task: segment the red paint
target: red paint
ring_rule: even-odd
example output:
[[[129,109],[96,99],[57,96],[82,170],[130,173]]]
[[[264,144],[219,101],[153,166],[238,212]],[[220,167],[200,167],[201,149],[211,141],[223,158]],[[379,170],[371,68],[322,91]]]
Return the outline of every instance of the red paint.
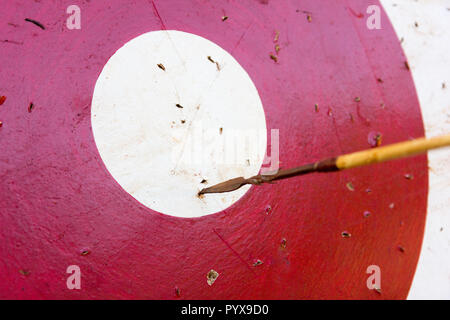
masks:
[[[24,42],[19,46],[1,42],[0,91],[7,96],[12,107],[0,109],[0,118],[8,124],[0,134],[0,298],[63,299],[198,299],[331,299],[402,299],[407,296],[418,260],[425,222],[428,178],[426,155],[339,173],[317,174],[252,188],[241,200],[225,211],[198,219],[183,219],[161,215],[143,206],[122,190],[107,171],[100,158],[93,139],[90,121],[90,105],[95,82],[107,60],[126,42],[144,33],[164,27],[194,33],[213,41],[231,53],[249,73],[260,93],[265,109],[268,128],[280,129],[281,161],[285,168],[367,148],[367,134],[375,130],[383,133],[384,145],[424,135],[423,123],[410,72],[405,67],[405,58],[386,15],[382,13],[383,29],[368,31],[365,19],[356,18],[347,8],[350,3],[354,12],[363,12],[372,1],[243,1],[215,2],[201,0],[81,2],[82,30],[65,29],[65,7],[59,2],[8,1],[2,6],[0,39]],[[381,295],[366,288],[367,266],[380,265],[382,273]],[[71,265],[79,265],[82,273],[82,290],[68,290],[66,268]],[[270,59],[275,29],[280,31],[279,42],[283,49],[276,64]],[[207,284],[206,275],[212,269],[221,274],[211,287]],[[30,16],[45,25],[41,31],[23,20]],[[39,106],[31,115],[25,109],[31,100]],[[306,9],[314,17],[309,23],[302,15]],[[356,191],[350,193],[345,185],[351,180]],[[252,264],[255,258],[265,262],[255,269]],[[414,180],[404,179],[404,171],[414,175]],[[374,213],[366,219],[361,213],[367,210]],[[342,238],[342,231],[350,232],[351,238]],[[315,112],[313,107],[316,103],[324,107]],[[224,11],[229,18],[225,23],[221,19]],[[406,250],[402,253],[396,248],[400,243]],[[287,239],[285,247],[280,246],[280,239]],[[348,113],[358,115],[351,121]],[[88,247],[89,255],[80,255]]]
[[[364,14],[360,12],[358,13],[357,13],[350,7],[348,8],[349,10],[352,14],[353,15],[358,18],[363,18],[364,16]]]

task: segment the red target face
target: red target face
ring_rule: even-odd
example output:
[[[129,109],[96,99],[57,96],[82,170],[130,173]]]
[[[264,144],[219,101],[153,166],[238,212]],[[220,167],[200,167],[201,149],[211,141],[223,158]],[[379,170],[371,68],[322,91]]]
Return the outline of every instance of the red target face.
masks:
[[[269,154],[278,143],[280,167],[287,168],[342,154],[425,135],[420,110],[408,65],[387,16],[381,11],[382,28],[372,30],[367,27],[369,1],[256,1],[157,0],[136,2],[118,1],[81,2],[80,7],[80,29],[68,29],[66,7],[60,4],[12,1],[0,12],[0,53],[3,62],[0,71],[0,122],[0,298],[25,299],[406,299],[418,260],[425,222],[428,178],[426,155],[338,173],[317,174],[249,188],[224,197],[197,199],[197,192],[202,185],[215,184],[236,174],[250,175],[259,172],[266,149]],[[187,136],[201,119],[213,127],[215,134],[203,132],[202,145],[213,145],[230,131],[264,132],[263,138],[253,143],[255,159],[240,156],[235,166],[218,167],[212,158],[184,168],[180,161],[172,168],[163,153],[178,143],[186,153]],[[67,288],[68,266],[78,266],[81,274],[81,289]],[[371,266],[378,266],[381,273],[382,291],[368,288]],[[278,141],[273,140],[272,130],[278,130]],[[180,128],[180,137],[169,132]]]

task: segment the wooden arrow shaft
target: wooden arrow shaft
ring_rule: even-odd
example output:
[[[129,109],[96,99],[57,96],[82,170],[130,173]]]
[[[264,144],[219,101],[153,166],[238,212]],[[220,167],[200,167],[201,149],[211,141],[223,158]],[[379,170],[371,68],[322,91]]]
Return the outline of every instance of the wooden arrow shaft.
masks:
[[[416,140],[407,141],[385,146],[340,156],[336,160],[336,165],[339,170],[348,169],[356,167],[368,165],[406,157],[416,155],[430,150],[447,146],[450,146],[450,135],[446,135],[444,136],[436,137],[428,139],[424,138],[414,139]]]

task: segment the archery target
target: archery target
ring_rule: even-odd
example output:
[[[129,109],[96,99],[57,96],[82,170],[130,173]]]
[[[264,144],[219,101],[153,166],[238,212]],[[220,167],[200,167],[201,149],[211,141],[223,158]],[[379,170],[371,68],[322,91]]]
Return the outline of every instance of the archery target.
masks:
[[[287,168],[370,147],[366,138],[374,131],[382,134],[384,145],[425,135],[414,85],[402,49],[385,13],[381,11],[382,29],[369,31],[366,25],[368,1],[247,1],[157,0],[146,2],[109,1],[79,2],[83,21],[79,30],[66,29],[66,8],[60,2],[48,3],[10,1],[1,12],[1,50],[2,60],[0,95],[8,97],[0,107],[0,147],[0,202],[0,297],[42,299],[402,299],[407,296],[419,256],[425,222],[428,187],[427,156],[421,156],[339,173],[311,175],[252,188],[196,209],[178,194],[166,199],[158,192],[141,196],[129,189],[143,182],[145,189],[156,185],[143,178],[120,158],[136,139],[122,135],[131,122],[137,125],[129,130],[137,130],[149,113],[140,109],[147,105],[153,114],[158,102],[165,100],[172,109],[151,119],[157,123],[144,129],[150,141],[164,138],[155,130],[174,114],[196,104],[174,101],[172,83],[151,85],[154,75],[171,76],[171,60],[155,62],[157,44],[150,45],[131,60],[113,64],[123,51],[146,35],[157,34],[165,39],[184,33],[201,44],[178,51],[178,55],[190,57],[207,43],[214,53],[201,52],[202,78],[195,77],[191,87],[186,79],[180,79],[185,91],[203,90],[198,81],[210,86],[218,67],[208,59],[228,61],[220,72],[235,69],[226,82],[228,91],[208,90],[207,110],[224,112],[223,118],[205,117],[215,127],[225,124],[241,130],[251,117],[255,130],[264,129],[267,136],[255,154],[257,159],[250,167],[226,168],[224,178],[238,173],[252,174],[261,168],[262,156],[275,142],[267,138],[272,130],[279,130],[280,166]],[[382,293],[367,287],[368,267],[378,265],[382,273]],[[82,274],[80,290],[66,288],[67,267],[78,265]],[[144,95],[127,93],[160,88],[162,97],[139,101]],[[219,171],[208,169],[206,178],[210,184],[220,182]],[[118,102],[117,114],[108,114],[104,108]],[[23,20],[30,17],[44,25],[45,29]],[[157,158],[150,144],[140,151],[152,150],[149,160]],[[238,98],[246,105],[246,111],[233,103]],[[164,56],[175,59],[176,53],[164,51]],[[151,200],[164,202],[166,206],[153,206]],[[175,214],[184,206],[189,215]],[[200,186],[197,181],[190,194],[195,194]],[[140,110],[127,113],[121,107]],[[166,175],[149,164],[148,169]],[[198,94],[186,97],[194,102]],[[147,64],[138,63],[147,56]]]

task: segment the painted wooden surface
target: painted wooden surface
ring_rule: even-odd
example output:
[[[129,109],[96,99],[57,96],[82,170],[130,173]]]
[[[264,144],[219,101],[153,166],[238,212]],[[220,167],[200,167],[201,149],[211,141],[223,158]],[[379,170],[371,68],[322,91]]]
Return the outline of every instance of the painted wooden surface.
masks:
[[[146,299],[266,299],[402,299],[407,297],[419,256],[425,223],[428,186],[427,158],[422,156],[336,174],[318,175],[280,182],[273,186],[254,187],[230,208],[212,215],[194,219],[181,219],[160,214],[143,206],[122,189],[106,170],[95,145],[90,122],[90,106],[95,82],[107,60],[127,41],[152,30],[173,29],[200,35],[227,50],[247,71],[260,94],[265,111],[268,129],[280,129],[280,159],[284,168],[323,158],[367,148],[369,134],[374,131],[382,133],[384,144],[424,136],[424,128],[413,82],[397,37],[388,22],[381,30],[368,31],[364,17],[369,1],[267,1],[157,0],[144,2],[109,1],[106,6],[100,2],[80,2],[83,16],[82,30],[65,29],[65,7],[59,3],[9,1],[0,13],[1,30],[0,54],[3,62],[0,72],[0,94],[8,98],[0,108],[0,178],[0,298],[65,299],[135,298]],[[382,269],[382,294],[368,289],[366,268],[376,264]],[[66,267],[78,264],[82,271],[82,290],[66,289]],[[275,52],[274,38],[278,29],[280,50],[276,62],[269,56]],[[220,274],[212,286],[208,285],[206,275],[212,268]],[[30,17],[46,25],[45,31],[22,19]],[[348,238],[342,237],[343,231],[352,235]],[[29,112],[30,101],[35,107]]]

